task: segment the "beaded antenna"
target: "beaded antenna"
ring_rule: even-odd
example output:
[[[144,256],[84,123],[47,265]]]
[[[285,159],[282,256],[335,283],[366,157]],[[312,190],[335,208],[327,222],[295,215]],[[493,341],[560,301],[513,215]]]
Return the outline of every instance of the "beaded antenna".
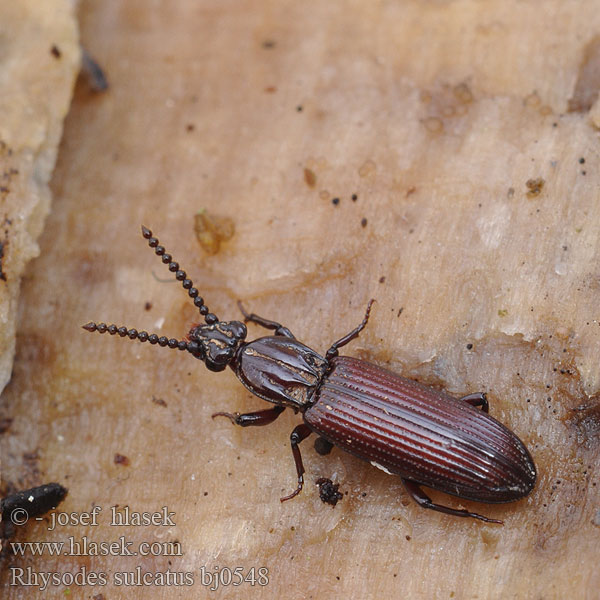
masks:
[[[121,337],[128,337],[132,340],[136,339],[142,342],[148,342],[153,345],[157,344],[162,347],[188,351],[199,358],[203,358],[203,351],[200,344],[195,341],[178,340],[174,338],[169,339],[165,336],[158,336],[157,334],[112,324],[90,322],[82,327],[89,332],[97,332],[102,334],[107,332],[111,335],[117,334]],[[160,243],[158,239],[152,235],[152,231],[146,227],[142,225],[142,235],[147,240],[148,244],[168,267],[169,271],[175,274],[175,278],[182,283],[183,288],[187,290],[190,297],[208,325],[213,325],[219,321],[218,317],[210,312],[199,293],[198,289],[194,287],[192,280],[188,278],[186,272],[180,269],[179,265]]]

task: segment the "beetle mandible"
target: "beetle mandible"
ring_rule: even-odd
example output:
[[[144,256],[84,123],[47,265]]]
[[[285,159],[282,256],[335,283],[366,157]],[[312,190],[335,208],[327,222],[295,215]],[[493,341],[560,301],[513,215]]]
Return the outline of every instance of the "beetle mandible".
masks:
[[[229,366],[247,389],[255,395],[276,405],[271,408],[244,414],[219,412],[212,415],[226,417],[239,427],[269,425],[287,408],[302,413],[304,422],[291,431],[290,441],[297,474],[297,488],[280,501],[292,499],[303,489],[304,471],[299,444],[313,432],[328,442],[368,462],[387,473],[399,475],[407,491],[420,506],[456,516],[471,517],[493,523],[503,523],[479,514],[434,503],[421,489],[422,485],[468,500],[490,503],[515,501],[528,495],[536,483],[536,470],[530,452],[515,434],[488,414],[488,402],[485,393],[470,394],[457,400],[445,393],[400,376],[366,361],[339,355],[339,349],[355,339],[367,324],[373,300],[369,302],[362,323],[333,344],[323,356],[297,340],[290,330],[278,323],[248,312],[238,303],[245,320],[273,331],[273,335],[246,342],[247,328],[241,321],[221,321],[211,313],[193,283],[148,228],[142,226],[142,235],[185,289],[204,319],[205,324],[194,326],[184,340],[170,339],[143,331],[91,322],[83,326],[87,331],[112,334],[183,351],[203,361],[209,370],[219,372]]]

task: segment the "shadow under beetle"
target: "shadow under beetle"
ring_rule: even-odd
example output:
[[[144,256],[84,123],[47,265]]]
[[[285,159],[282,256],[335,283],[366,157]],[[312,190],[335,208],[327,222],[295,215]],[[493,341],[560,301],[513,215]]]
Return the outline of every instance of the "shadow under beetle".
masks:
[[[373,300],[369,302],[364,318],[358,326],[333,344],[323,356],[297,340],[290,330],[278,323],[247,312],[239,305],[245,320],[272,331],[274,335],[246,342],[247,328],[241,321],[221,321],[210,312],[190,279],[147,228],[142,226],[143,237],[181,283],[205,320],[205,324],[194,326],[185,340],[170,339],[134,329],[91,322],[83,326],[87,331],[111,334],[184,351],[203,361],[209,370],[219,372],[230,366],[245,387],[255,395],[276,405],[272,408],[244,414],[220,412],[213,415],[226,417],[239,426],[262,426],[272,423],[287,407],[302,413],[304,422],[293,430],[290,440],[297,473],[297,488],[280,501],[294,498],[302,490],[304,469],[298,444],[314,432],[332,444],[364,460],[387,473],[399,475],[406,489],[420,506],[452,515],[476,518],[486,522],[503,523],[479,514],[434,503],[418,486],[423,485],[468,500],[491,503],[515,501],[528,495],[536,483],[536,470],[531,455],[517,436],[505,426],[488,415],[488,403],[484,393],[469,394],[458,400],[442,392],[397,375],[366,361],[339,355],[339,349],[355,339],[367,324]]]

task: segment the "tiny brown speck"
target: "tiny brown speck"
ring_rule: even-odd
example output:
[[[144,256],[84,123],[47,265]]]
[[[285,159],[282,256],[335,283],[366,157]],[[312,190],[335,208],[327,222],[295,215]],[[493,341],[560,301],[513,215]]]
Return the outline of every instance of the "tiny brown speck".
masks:
[[[526,187],[528,188],[527,195],[528,198],[532,198],[536,197],[541,194],[543,188],[546,181],[542,178],[536,178],[534,179],[530,179],[526,181]]]
[[[57,45],[53,45],[51,48],[51,54],[57,59],[61,58],[62,54],[58,46]]]
[[[471,103],[473,100],[473,95],[470,89],[466,83],[462,83],[455,86],[453,91],[456,98],[461,102],[465,104]]]
[[[117,453],[114,456],[114,462],[115,464],[119,464],[125,466],[129,466],[130,463],[129,458],[121,454]]]
[[[163,407],[167,407],[167,404],[165,400],[161,398],[157,398],[153,396],[152,398],[152,402],[158,405]]]
[[[310,188],[314,188],[316,184],[317,178],[316,174],[312,170],[308,168],[304,168],[304,178],[305,182]]]
[[[379,279],[379,283],[381,284],[385,283],[386,278],[385,276],[381,276]]]
[[[366,218],[362,218],[361,221],[361,225],[363,228],[366,227],[368,222]]]
[[[9,417],[4,418],[0,419],[0,434],[5,433],[10,427],[13,421],[13,419]]]
[[[187,124],[186,129],[186,131],[191,132],[195,130],[195,125],[190,123],[191,124]]]
[[[147,311],[151,310],[152,306],[152,303],[148,301],[144,303],[144,309]]]

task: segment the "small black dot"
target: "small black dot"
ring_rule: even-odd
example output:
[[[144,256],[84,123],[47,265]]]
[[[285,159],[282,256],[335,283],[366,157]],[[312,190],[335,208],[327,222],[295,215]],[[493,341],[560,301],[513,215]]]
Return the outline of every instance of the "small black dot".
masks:
[[[470,350],[473,348],[473,344],[472,343],[468,343],[466,346],[467,349]]]
[[[352,194],[351,198],[353,202],[357,201],[358,197],[356,193],[354,194]]]
[[[341,202],[340,201],[339,197],[336,197],[332,199],[332,203],[333,205],[337,205]]]
[[[362,218],[361,221],[361,225],[363,228],[367,226],[367,222],[368,222],[366,218]]]
[[[585,163],[585,159],[586,158],[582,157],[580,158],[579,159],[579,164],[583,164]]]
[[[298,112],[302,112],[303,111],[303,107],[302,105],[298,105],[296,108],[297,113]]]

